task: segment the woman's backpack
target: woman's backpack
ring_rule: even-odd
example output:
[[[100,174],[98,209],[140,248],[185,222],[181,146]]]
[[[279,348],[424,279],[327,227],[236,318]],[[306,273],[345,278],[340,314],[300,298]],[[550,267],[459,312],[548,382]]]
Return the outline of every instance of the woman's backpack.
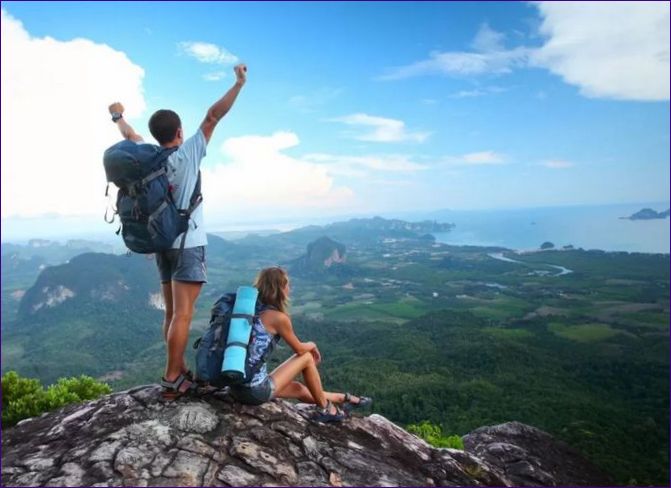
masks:
[[[198,380],[219,388],[246,383],[255,375],[263,364],[263,360],[252,366],[249,360],[249,346],[253,336],[252,327],[254,320],[258,320],[258,314],[263,308],[262,304],[257,301],[258,292],[256,288],[245,286],[240,286],[236,293],[228,293],[222,296],[213,306],[210,323],[210,327],[205,334],[194,342],[193,346],[196,351],[196,376]]]

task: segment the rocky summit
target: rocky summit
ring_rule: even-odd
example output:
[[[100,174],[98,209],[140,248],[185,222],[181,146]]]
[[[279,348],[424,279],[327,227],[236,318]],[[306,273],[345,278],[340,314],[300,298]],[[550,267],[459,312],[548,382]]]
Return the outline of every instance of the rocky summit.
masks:
[[[340,424],[320,424],[310,420],[311,406],[276,400],[257,407],[235,404],[225,392],[168,402],[161,398],[158,386],[150,385],[110,395],[88,403],[68,406],[59,411],[26,420],[2,433],[2,485],[7,486],[279,486],[380,486],[487,485],[499,486],[540,485],[604,485],[611,481],[566,445],[537,429],[515,422],[479,429],[464,437],[466,451],[434,448],[381,416],[353,417]]]

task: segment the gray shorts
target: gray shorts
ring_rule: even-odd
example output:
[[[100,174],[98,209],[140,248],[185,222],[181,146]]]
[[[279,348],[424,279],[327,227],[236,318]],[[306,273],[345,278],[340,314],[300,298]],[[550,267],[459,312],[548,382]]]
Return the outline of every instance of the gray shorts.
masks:
[[[231,387],[231,394],[235,400],[241,403],[251,405],[260,405],[272,399],[274,394],[275,386],[271,377],[267,376],[265,380],[258,385],[250,387],[240,385]]]
[[[180,258],[180,249],[172,249],[162,252],[156,253],[156,260],[159,271],[161,283],[165,284],[171,281],[177,281],[207,283],[207,277],[205,259],[205,246],[183,249],[181,259]]]

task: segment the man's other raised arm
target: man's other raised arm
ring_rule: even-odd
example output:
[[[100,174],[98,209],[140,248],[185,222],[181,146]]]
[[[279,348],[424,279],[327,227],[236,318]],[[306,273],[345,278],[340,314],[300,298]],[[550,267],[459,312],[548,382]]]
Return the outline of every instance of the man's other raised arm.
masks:
[[[115,102],[108,107],[109,112],[117,126],[120,132],[125,139],[137,142],[143,142],[143,138],[138,134],[134,130],[123,118],[124,106],[119,102]]]
[[[209,141],[215,128],[218,123],[227,113],[233,105],[242,87],[246,81],[246,75],[247,69],[244,64],[236,65],[234,69],[236,76],[236,82],[228,91],[225,95],[216,102],[209,108],[203,121],[200,127],[204,135],[206,142],[210,142]]]

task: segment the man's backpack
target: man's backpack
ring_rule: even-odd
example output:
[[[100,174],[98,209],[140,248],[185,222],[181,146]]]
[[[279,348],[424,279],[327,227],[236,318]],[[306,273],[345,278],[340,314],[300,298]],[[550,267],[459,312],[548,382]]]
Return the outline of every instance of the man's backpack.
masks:
[[[252,287],[239,287],[236,293],[226,293],[214,305],[212,311],[209,330],[200,338],[195,341],[193,346],[196,351],[196,376],[198,380],[219,388],[248,383],[265,363],[266,355],[254,364],[250,360],[250,347],[254,339],[253,322],[258,319],[261,311],[271,308],[263,305],[257,299],[257,290]]]
[[[146,254],[169,250],[178,236],[183,233],[181,248],[183,248],[191,214],[202,201],[200,189],[200,173],[187,210],[179,210],[174,201],[167,175],[167,159],[177,148],[164,148],[149,144],[138,144],[132,141],[124,140],[112,146],[105,151],[103,161],[109,188],[109,182],[114,183],[119,189],[117,196],[115,213],[119,215],[121,226],[119,230],[127,247],[132,251]],[[108,220],[106,214],[106,219],[110,224],[115,219]]]

